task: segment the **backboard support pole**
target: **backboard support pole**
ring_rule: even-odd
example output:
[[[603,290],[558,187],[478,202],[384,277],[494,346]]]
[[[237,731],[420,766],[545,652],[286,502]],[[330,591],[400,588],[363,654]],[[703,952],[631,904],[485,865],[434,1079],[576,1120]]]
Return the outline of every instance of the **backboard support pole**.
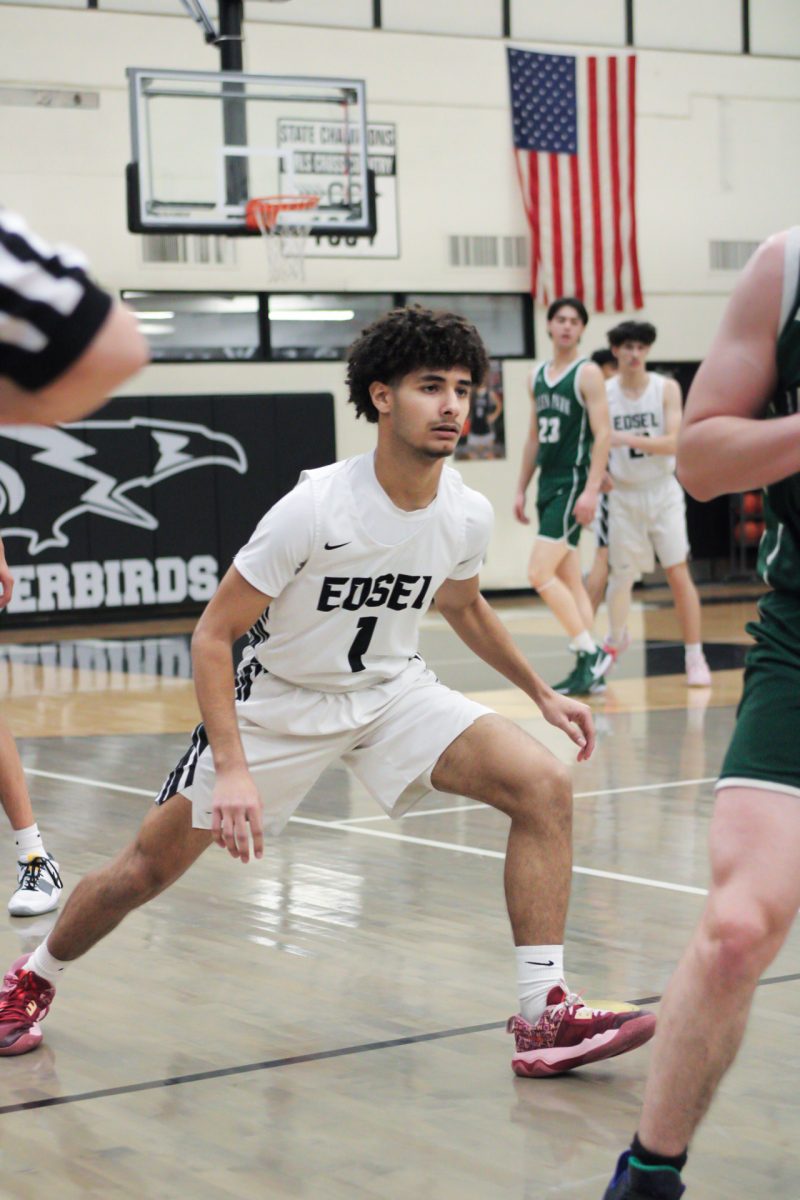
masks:
[[[219,0],[220,33],[218,42],[222,71],[243,72],[243,0]],[[227,94],[222,99],[225,144],[233,146],[247,146],[247,120],[244,100]],[[225,161],[226,183],[226,199],[229,204],[245,204],[249,196],[249,185],[247,159],[243,156],[228,156]]]

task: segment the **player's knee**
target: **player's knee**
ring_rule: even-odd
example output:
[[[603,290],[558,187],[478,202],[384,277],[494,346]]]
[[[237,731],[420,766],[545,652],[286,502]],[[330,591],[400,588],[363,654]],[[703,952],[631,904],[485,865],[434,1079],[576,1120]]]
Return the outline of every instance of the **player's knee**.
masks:
[[[516,779],[511,790],[511,800],[518,818],[539,828],[570,830],[572,820],[572,783],[570,773],[566,766],[553,756],[548,756],[544,763],[538,761]]]
[[[169,861],[164,857],[157,856],[137,838],[124,856],[121,870],[126,880],[126,889],[134,907],[142,904],[159,894],[172,880]]]
[[[531,564],[528,571],[528,578],[532,588],[539,593],[543,591],[555,581],[555,575],[551,569],[542,567],[537,564]]]
[[[754,983],[768,964],[774,959],[788,932],[790,922],[775,905],[740,896],[734,900],[712,903],[703,923],[705,938],[704,950],[709,968],[723,985],[734,986],[738,983]]]
[[[636,581],[636,573],[632,568],[626,567],[615,567],[610,570],[608,587],[610,592],[614,592],[631,591]]]

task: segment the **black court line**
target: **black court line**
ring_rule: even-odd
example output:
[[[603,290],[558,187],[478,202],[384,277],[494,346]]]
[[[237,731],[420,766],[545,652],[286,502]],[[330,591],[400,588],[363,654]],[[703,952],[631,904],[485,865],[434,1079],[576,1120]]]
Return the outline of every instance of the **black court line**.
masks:
[[[354,1045],[326,1051],[322,1051],[195,1073],[109,1088],[0,1106],[0,1116],[23,1111],[47,1108],[222,1078],[360,1054],[501,1029],[505,1028],[506,1022],[502,1021],[442,1030],[429,1033]],[[761,979],[759,987],[800,980],[800,973]],[[637,999],[629,1002],[636,1006],[659,1003],[661,994]]]

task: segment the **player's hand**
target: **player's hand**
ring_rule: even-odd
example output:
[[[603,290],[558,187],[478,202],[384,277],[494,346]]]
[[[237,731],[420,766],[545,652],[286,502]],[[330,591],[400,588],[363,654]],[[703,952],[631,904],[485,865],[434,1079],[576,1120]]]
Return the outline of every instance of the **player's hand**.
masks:
[[[630,445],[630,435],[625,433],[612,430],[610,443],[611,447],[621,447]]]
[[[530,520],[525,513],[525,509],[526,495],[524,491],[521,491],[516,494],[513,510],[515,518],[521,523],[525,525],[530,524]]]
[[[586,488],[581,494],[576,501],[574,508],[574,515],[579,524],[585,527],[590,525],[593,521],[595,516],[598,500],[598,491]]]
[[[551,725],[562,730],[579,747],[578,762],[588,760],[594,750],[596,737],[591,710],[587,705],[572,697],[551,692],[544,698],[540,698],[537,702],[544,717]]]
[[[14,579],[4,559],[0,558],[0,609],[5,608],[8,604],[12,595],[14,584]]]
[[[212,798],[212,839],[219,846],[228,850],[231,856],[247,863],[250,857],[250,837],[252,836],[254,857],[260,859],[263,854],[263,830],[261,798],[249,772],[242,768],[222,776],[218,775]]]

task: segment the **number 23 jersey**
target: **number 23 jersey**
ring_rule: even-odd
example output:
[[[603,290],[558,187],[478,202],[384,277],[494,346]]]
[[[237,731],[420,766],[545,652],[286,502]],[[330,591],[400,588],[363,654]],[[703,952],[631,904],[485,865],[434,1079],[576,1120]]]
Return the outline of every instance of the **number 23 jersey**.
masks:
[[[274,599],[249,632],[243,663],[255,657],[262,667],[283,680],[317,691],[344,692],[392,680],[417,656],[419,624],[439,586],[447,579],[469,579],[478,573],[492,531],[493,511],[487,498],[465,485],[457,470],[444,465],[435,499],[426,509],[406,512],[395,507],[377,482],[371,453],[302,473],[299,483],[266,514],[245,547],[235,556],[234,566],[251,585]]]
[[[579,358],[551,382],[548,371],[553,365],[545,362],[532,373],[530,386],[538,425],[538,440],[537,463],[543,475],[550,477],[569,477],[575,469],[588,471],[593,441],[593,437],[586,407],[579,385],[579,375],[586,358]]]

